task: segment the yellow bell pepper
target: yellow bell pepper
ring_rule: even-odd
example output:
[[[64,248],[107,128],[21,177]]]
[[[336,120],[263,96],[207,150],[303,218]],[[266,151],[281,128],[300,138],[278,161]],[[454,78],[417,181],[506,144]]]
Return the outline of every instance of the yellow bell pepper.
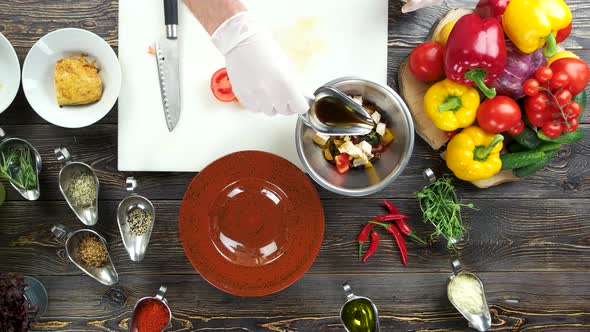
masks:
[[[552,57],[557,52],[555,35],[560,30],[567,27],[572,22],[572,15],[570,10],[566,3],[562,0],[511,0],[506,8],[502,21],[504,30],[506,34],[519,50],[527,54],[532,53],[545,45],[545,57]]]
[[[500,155],[503,145],[503,136],[499,134],[491,134],[476,126],[472,126],[463,130],[452,138],[448,144],[445,156],[447,165],[453,172],[457,178],[467,181],[472,181],[483,180],[491,177],[500,171],[502,166]]]
[[[480,98],[479,94],[475,88],[457,83],[446,79],[431,86],[424,96],[424,105],[426,114],[432,119],[436,127],[445,131],[453,131],[470,126],[475,121],[478,108],[480,104]]]
[[[552,57],[547,60],[547,66],[549,66],[554,62],[559,59],[564,58],[579,58],[577,55],[572,52],[568,51],[562,51],[557,53]]]
[[[446,47],[447,41],[452,30],[457,22],[457,20],[453,20],[453,21],[448,22],[435,37],[435,42],[440,45],[444,47]]]

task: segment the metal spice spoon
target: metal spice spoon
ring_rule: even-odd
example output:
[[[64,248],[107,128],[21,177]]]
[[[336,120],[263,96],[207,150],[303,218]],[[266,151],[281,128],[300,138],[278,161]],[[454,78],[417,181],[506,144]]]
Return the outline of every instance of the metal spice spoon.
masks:
[[[118,281],[118,275],[108,252],[108,248],[107,241],[101,235],[94,231],[89,229],[83,229],[70,233],[66,227],[60,224],[57,224],[52,227],[51,231],[57,239],[61,240],[65,238],[65,244],[66,256],[81,270],[102,284],[110,286],[116,284]],[[107,250],[107,254],[108,260],[105,266],[99,268],[92,266],[85,266],[78,258],[78,253],[80,242],[84,237],[89,235],[93,235],[100,239]]]
[[[339,136],[354,135],[365,135],[370,133],[374,128],[376,124],[370,114],[360,105],[344,93],[337,89],[329,86],[322,86],[314,92],[314,98],[309,98],[308,101],[310,108],[308,112],[299,116],[302,121],[317,132],[327,135],[335,135]],[[331,100],[335,102],[340,106],[336,111],[345,112],[343,117],[348,119],[345,123],[333,124],[326,120],[319,112],[319,108],[315,106],[320,105],[322,100]]]
[[[436,177],[432,169],[428,168],[427,169],[423,171],[423,176],[425,180],[429,183],[429,185],[425,187],[425,188],[431,185],[436,181]],[[448,239],[443,233],[443,237],[447,238],[447,240],[449,240],[454,244],[458,243],[461,239],[462,238],[458,238]],[[423,214],[425,212],[425,208],[423,204],[421,199],[419,199],[419,202],[420,208]],[[458,198],[455,191],[453,191],[453,200],[458,203]],[[458,217],[460,222],[462,223],[462,219],[461,214],[459,211]],[[436,227],[432,220],[430,222]]]
[[[155,297],[145,297],[138,300],[134,308],[129,326],[129,332],[138,332],[137,322],[134,320],[137,308],[145,301],[151,299],[159,301],[165,306],[168,311],[169,315],[168,323],[166,325],[163,330],[170,325],[171,317],[172,319],[172,314],[166,298],[164,298],[165,293],[168,287],[161,285]]]
[[[132,261],[140,261],[144,258],[156,218],[154,206],[148,199],[133,192],[137,187],[137,182],[132,176],[126,179],[127,191],[132,192],[131,196],[127,197],[120,202],[117,212],[117,220],[123,243]],[[143,210],[152,217],[151,224],[148,229],[144,234],[139,236],[132,234],[128,222],[130,213],[138,209]]]
[[[458,276],[464,274],[468,275],[474,279],[478,282],[481,288],[481,292],[482,296],[483,306],[481,314],[474,314],[454,303],[450,295],[448,295],[449,300],[458,311],[479,331],[488,331],[491,327],[491,316],[484,289],[483,284],[479,278],[474,274],[463,270],[459,261],[458,260],[454,260],[451,262],[453,271],[447,283],[447,294],[449,294],[449,287],[453,279]]]
[[[99,181],[93,169],[85,163],[73,161],[69,152],[65,147],[57,147],[54,151],[58,161],[65,163],[59,174],[59,187],[61,192],[71,209],[82,223],[88,226],[92,226],[96,224],[98,220],[98,205]],[[74,181],[76,176],[84,175],[86,174],[91,175],[95,182],[95,194],[94,201],[90,206],[86,207],[77,206],[75,202],[66,190],[70,182]]]
[[[31,201],[39,199],[40,193],[39,175],[42,168],[42,160],[40,155],[38,152],[28,141],[18,138],[7,137],[3,129],[0,128],[0,152],[4,148],[10,146],[23,146],[28,147],[32,155],[35,165],[34,165],[36,173],[36,188],[27,190],[19,187],[10,181],[12,186],[20,195],[26,199]],[[16,171],[17,165],[13,164],[9,166],[11,172]]]

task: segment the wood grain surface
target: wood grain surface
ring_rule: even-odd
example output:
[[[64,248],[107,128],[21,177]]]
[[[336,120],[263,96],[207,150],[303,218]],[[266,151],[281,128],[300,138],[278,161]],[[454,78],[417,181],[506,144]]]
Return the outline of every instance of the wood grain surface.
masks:
[[[48,124],[33,112],[21,90],[12,106],[0,116],[0,126],[10,135],[30,140],[39,150],[45,163],[41,177],[42,195],[38,202],[25,201],[9,188],[6,202],[0,209],[0,270],[19,272],[39,278],[49,291],[49,310],[35,329],[46,331],[126,331],[130,313],[137,299],[154,294],[162,283],[168,286],[167,294],[174,316],[171,331],[344,331],[337,316],[344,297],[340,284],[348,280],[356,293],[372,297],[380,310],[382,331],[462,331],[471,329],[446,299],[445,286],[450,273],[449,258],[458,256],[466,268],[479,274],[484,282],[493,317],[493,330],[518,331],[590,331],[590,145],[587,140],[561,148],[558,157],[545,170],[519,182],[481,190],[467,183],[457,182],[461,198],[476,205],[478,210],[466,210],[463,217],[468,231],[456,254],[445,249],[444,243],[435,241],[425,247],[409,242],[409,268],[403,267],[392,241],[383,234],[379,252],[365,265],[356,260],[356,236],[363,222],[373,215],[382,213],[379,199],[390,199],[411,217],[410,223],[419,235],[427,237],[432,227],[421,222],[419,207],[413,194],[425,184],[420,172],[428,167],[442,172],[444,164],[438,155],[418,138],[412,160],[402,176],[382,192],[365,198],[349,198],[337,196],[317,186],[325,210],[326,222],[324,242],[316,262],[304,277],[284,291],[263,298],[238,298],[217,290],[197,274],[185,257],[177,235],[177,220],[180,201],[194,173],[134,173],[140,184],[139,193],[153,200],[158,216],[146,258],[140,263],[131,262],[124,250],[116,223],[116,209],[119,201],[126,196],[124,180],[128,175],[116,170],[117,128],[117,107],[96,125],[81,129],[64,129]],[[76,160],[88,162],[96,169],[101,182],[99,223],[93,228],[107,238],[121,280],[113,287],[103,286],[76,269],[65,257],[63,243],[54,239],[50,232],[51,225],[61,223],[72,229],[82,228],[59,193],[57,178],[60,166],[51,152],[59,145],[66,145]],[[118,0],[5,0],[0,2],[0,31],[15,45],[21,64],[32,45],[45,34],[59,28],[76,27],[96,32],[117,49]],[[438,6],[402,16],[400,0],[391,0],[389,11],[388,84],[397,89],[398,69],[413,47],[425,40],[430,30],[448,9]],[[574,30],[565,45],[590,62],[590,2],[582,0],[567,1],[574,15]],[[590,114],[587,110],[580,125],[586,137],[590,136]],[[447,0],[451,7],[474,6],[477,1]]]

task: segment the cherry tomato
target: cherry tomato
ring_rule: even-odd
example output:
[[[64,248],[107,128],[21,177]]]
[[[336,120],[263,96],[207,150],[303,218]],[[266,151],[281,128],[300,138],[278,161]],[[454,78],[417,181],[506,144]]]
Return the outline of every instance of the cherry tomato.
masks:
[[[231,83],[228,76],[226,68],[225,67],[216,71],[213,75],[211,79],[210,87],[214,96],[221,102],[229,102],[236,101],[237,99],[233,91]]]
[[[568,38],[572,30],[572,23],[570,23],[567,27],[562,29],[557,32],[556,37],[556,41],[557,43],[561,43],[562,42]]]
[[[528,119],[531,124],[537,127],[541,127],[548,121],[552,120],[552,114],[548,111],[546,102],[547,98],[544,94],[540,94],[534,97],[529,97],[525,102],[525,111]],[[543,95],[544,99],[539,97]]]
[[[459,128],[458,130],[452,131],[445,131],[445,133],[446,137],[451,138],[452,138],[461,131],[460,130]]]
[[[580,115],[582,111],[581,106],[578,102],[574,101],[573,101],[564,110],[567,116],[567,120],[570,121],[573,119],[577,119]]]
[[[545,66],[541,67],[539,67],[536,71],[534,75],[537,80],[541,83],[544,83],[550,80],[551,80],[552,76],[553,76],[553,72],[549,67]]]
[[[572,94],[569,90],[565,89],[562,89],[555,93],[555,97],[560,105],[563,106],[569,103],[572,99]]]
[[[573,119],[569,121],[569,128],[568,126],[564,124],[562,127],[563,132],[569,132],[567,133],[573,132],[577,130],[579,126],[579,123],[577,119]]]
[[[527,79],[523,84],[523,91],[525,95],[530,96],[536,96],[539,92],[540,82],[535,79]]]
[[[426,82],[431,82],[439,80],[444,77],[444,48],[438,44],[431,42],[427,42],[416,47],[411,53],[409,57],[409,68],[413,75],[419,80]]]
[[[512,98],[505,96],[497,96],[493,98],[485,100],[480,106],[477,112],[477,120],[480,127],[490,133],[500,133],[508,130],[517,125],[520,120],[521,122],[521,111],[519,106]]]
[[[548,103],[548,98],[544,93],[540,93],[533,97],[528,98],[527,100],[529,104],[530,107],[535,110],[544,111],[547,109]]]
[[[567,73],[564,71],[557,71],[559,72],[555,72],[551,80],[550,81],[550,90],[555,91],[561,88],[567,88],[570,83],[569,77]]]
[[[544,135],[550,138],[555,138],[562,134],[562,128],[561,124],[556,122],[557,121],[547,121],[542,127],[542,131]]]
[[[515,126],[514,126],[508,130],[508,133],[512,135],[519,135],[524,129],[524,125],[525,127],[524,121],[520,120],[519,121]]]
[[[550,68],[553,70],[554,74],[561,71],[565,72],[568,77],[569,81],[569,89],[573,95],[577,95],[579,93],[583,91],[588,83],[590,76],[590,70],[587,65],[583,60],[574,58],[563,58],[555,61],[551,64]]]

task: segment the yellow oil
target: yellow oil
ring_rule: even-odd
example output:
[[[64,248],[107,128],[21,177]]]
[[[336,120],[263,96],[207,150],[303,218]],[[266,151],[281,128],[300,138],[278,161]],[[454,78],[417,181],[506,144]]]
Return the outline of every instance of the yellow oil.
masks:
[[[377,328],[376,314],[371,304],[372,303],[365,299],[356,299],[346,304],[342,311],[342,320],[346,328],[351,332],[375,332]]]

